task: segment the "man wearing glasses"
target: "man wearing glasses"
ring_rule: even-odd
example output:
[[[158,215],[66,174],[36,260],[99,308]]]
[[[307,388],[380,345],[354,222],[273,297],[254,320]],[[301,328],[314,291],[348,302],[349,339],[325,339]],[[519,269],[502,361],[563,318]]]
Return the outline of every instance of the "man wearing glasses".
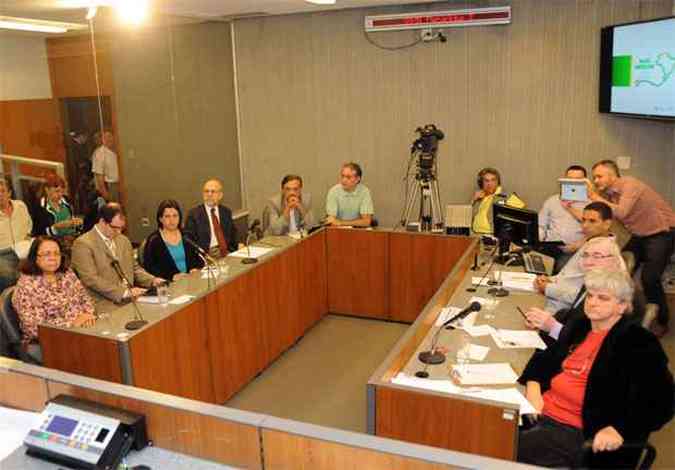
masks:
[[[96,225],[92,229],[75,240],[72,249],[72,266],[85,286],[96,300],[107,299],[117,303],[121,303],[129,299],[138,297],[144,293],[148,287],[160,285],[164,280],[153,276],[145,271],[134,258],[132,246],[128,238],[122,234],[125,224],[125,217],[119,204],[115,203],[106,203],[99,211],[99,219]],[[121,272],[131,285],[121,279]]]

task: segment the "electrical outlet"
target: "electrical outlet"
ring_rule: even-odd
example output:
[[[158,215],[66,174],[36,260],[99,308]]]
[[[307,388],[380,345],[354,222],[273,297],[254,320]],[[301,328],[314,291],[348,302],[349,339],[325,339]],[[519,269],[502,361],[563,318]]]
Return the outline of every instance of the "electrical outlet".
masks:
[[[617,165],[620,170],[629,170],[631,166],[631,157],[629,156],[617,156],[616,161]]]
[[[141,220],[141,226],[144,227],[149,227],[150,225],[150,221],[148,217],[142,217]]]

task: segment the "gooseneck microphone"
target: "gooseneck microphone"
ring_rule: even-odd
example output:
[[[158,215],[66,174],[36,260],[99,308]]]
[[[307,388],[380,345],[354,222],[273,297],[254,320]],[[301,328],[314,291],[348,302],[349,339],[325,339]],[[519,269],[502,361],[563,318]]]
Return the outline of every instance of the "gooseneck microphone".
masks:
[[[471,313],[480,311],[482,306],[478,301],[474,301],[465,308],[449,319],[445,322],[443,324],[440,328],[453,329],[452,323],[458,320],[462,319],[466,317]]]
[[[242,264],[253,264],[258,262],[257,258],[251,257],[250,250],[250,239],[254,232],[258,231],[261,224],[260,219],[255,219],[249,228],[247,234],[245,242],[247,250],[247,257],[242,260]]]
[[[202,259],[207,265],[216,263],[216,261],[213,257],[209,255],[207,251],[205,250],[195,242],[188,237],[182,234],[182,239],[195,249],[202,258]]]
[[[212,267],[217,265],[217,261],[205,250],[195,242],[188,237],[183,234],[183,240],[186,242],[196,250],[198,255],[204,263],[207,270],[207,278],[208,288],[211,289],[215,284],[215,279],[216,273],[212,272]]]
[[[471,292],[476,292],[478,287],[481,287],[482,284],[485,279],[489,274],[496,260],[495,255],[498,248],[498,246],[496,246],[492,251],[490,255],[490,259],[491,259],[490,263],[486,271],[482,277],[480,279],[477,286],[472,286],[466,289],[466,291]]]
[[[131,331],[140,329],[148,323],[148,321],[144,319],[135,298],[130,294],[130,299],[135,311],[135,319],[126,323],[124,328]],[[133,285],[124,273],[117,258],[113,257],[111,263],[111,265],[120,279],[120,281],[124,284],[131,294],[131,289]]]

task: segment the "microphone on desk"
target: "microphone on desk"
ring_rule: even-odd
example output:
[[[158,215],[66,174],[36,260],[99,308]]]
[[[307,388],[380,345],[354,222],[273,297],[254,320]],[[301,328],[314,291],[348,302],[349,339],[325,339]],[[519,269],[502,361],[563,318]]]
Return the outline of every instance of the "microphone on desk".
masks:
[[[472,286],[466,289],[466,291],[471,292],[476,292],[477,288],[481,286],[485,278],[487,277],[491,270],[496,260],[495,255],[498,248],[498,246],[495,246],[495,247],[490,254],[490,263],[486,271],[482,277],[480,279],[476,287]]]
[[[251,257],[250,250],[250,241],[251,235],[259,229],[260,223],[260,219],[255,219],[252,223],[250,227],[248,228],[245,243],[247,251],[247,257],[242,260],[242,264],[253,264],[258,262],[257,258]]]
[[[206,265],[211,265],[216,264],[216,260],[205,250],[195,242],[188,237],[183,234],[183,240],[186,242],[196,250]]]
[[[148,321],[144,319],[136,300],[132,295],[130,295],[130,300],[135,311],[135,319],[126,323],[124,328],[131,331],[140,329],[148,323]],[[112,258],[111,265],[120,279],[120,281],[124,284],[131,294],[131,290],[133,285],[123,272],[119,260],[113,256]]]
[[[453,329],[452,323],[457,320],[462,319],[469,315],[471,313],[480,311],[482,307],[480,303],[476,301],[474,301],[462,310],[442,324],[441,328]]]
[[[415,376],[419,378],[428,378],[429,374],[426,369],[428,365],[435,365],[442,364],[446,358],[444,354],[436,350],[438,339],[441,332],[453,322],[458,319],[466,317],[469,313],[481,310],[481,303],[474,301],[465,308],[441,325],[434,334],[431,341],[430,349],[419,353],[418,357],[419,361],[425,364],[424,369],[415,373]]]

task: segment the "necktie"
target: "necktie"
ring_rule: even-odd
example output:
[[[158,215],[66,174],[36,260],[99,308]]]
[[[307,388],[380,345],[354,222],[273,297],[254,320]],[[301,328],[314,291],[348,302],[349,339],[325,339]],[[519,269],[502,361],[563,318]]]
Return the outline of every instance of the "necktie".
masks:
[[[218,243],[219,250],[222,257],[226,256],[228,254],[228,250],[227,245],[223,231],[218,218],[216,214],[216,209],[211,207],[211,219],[213,227]]]

